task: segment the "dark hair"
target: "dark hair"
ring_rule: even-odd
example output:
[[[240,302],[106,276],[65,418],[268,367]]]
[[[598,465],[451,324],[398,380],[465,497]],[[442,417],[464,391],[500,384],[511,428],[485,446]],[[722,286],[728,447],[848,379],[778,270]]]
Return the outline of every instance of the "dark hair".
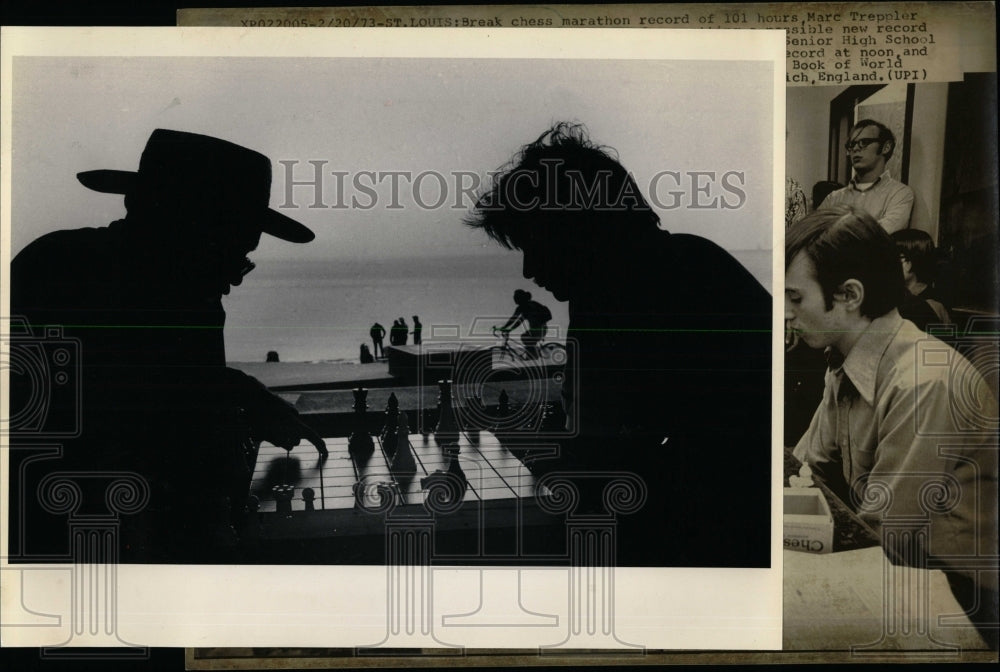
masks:
[[[813,264],[818,282],[823,292],[827,311],[833,308],[833,295],[847,279],[859,280],[864,288],[864,298],[860,309],[863,316],[874,319],[898,307],[904,292],[902,272],[895,245],[882,227],[868,213],[849,207],[840,206],[816,211],[791,226],[786,233],[785,260],[786,270],[799,253],[803,253]]]
[[[870,119],[863,119],[855,123],[850,131],[852,135],[854,131],[869,127],[875,127],[878,131],[878,141],[880,145],[880,154],[884,151],[888,142],[888,151],[885,155],[886,162],[892,157],[896,143],[895,137],[892,131],[885,125],[877,121]]]
[[[467,226],[484,230],[490,237],[508,249],[518,248],[537,226],[561,222],[585,227],[599,225],[656,226],[660,220],[643,198],[632,175],[620,164],[614,150],[591,143],[584,125],[560,122],[526,145],[494,175],[491,187],[479,197],[473,212],[463,220]]]
[[[922,282],[932,284],[936,274],[936,250],[932,239],[928,233],[918,229],[902,229],[891,234],[891,238],[895,244],[899,254],[911,262],[911,269],[915,276]]]
[[[812,189],[812,210],[818,210],[828,195],[833,192],[843,187],[841,183],[833,181],[820,181],[815,183]]]

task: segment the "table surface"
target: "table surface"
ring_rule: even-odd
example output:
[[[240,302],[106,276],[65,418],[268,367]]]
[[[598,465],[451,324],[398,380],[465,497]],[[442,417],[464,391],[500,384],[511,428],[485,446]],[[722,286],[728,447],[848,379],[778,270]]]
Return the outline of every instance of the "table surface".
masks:
[[[881,551],[877,534],[827,488],[819,486],[830,506],[834,522],[833,553],[816,554],[787,550],[783,551],[783,649],[802,651],[851,651],[861,663],[867,656],[883,656],[892,651],[920,652],[920,657],[952,659],[959,650],[985,650],[986,645],[953,596],[946,577],[940,570],[924,570],[892,565]],[[802,464],[786,448],[784,460],[784,485],[788,485],[788,477],[797,473]]]

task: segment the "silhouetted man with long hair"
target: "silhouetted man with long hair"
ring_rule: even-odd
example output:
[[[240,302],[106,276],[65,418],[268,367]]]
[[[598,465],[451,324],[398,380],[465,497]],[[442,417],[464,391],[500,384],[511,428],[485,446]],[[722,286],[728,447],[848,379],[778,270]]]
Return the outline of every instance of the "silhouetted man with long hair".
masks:
[[[769,565],[771,369],[771,299],[765,289],[728,253],[707,239],[664,231],[631,176],[610,151],[591,142],[582,126],[560,123],[520,150],[480,199],[467,224],[481,229],[504,247],[522,251],[524,277],[549,290],[558,300],[569,302],[569,361],[563,386],[564,406],[579,436],[562,442],[559,459],[540,461],[533,468],[591,474],[608,471],[632,471],[644,480],[648,500],[636,515],[619,517],[618,565],[761,566]],[[601,510],[601,491],[588,492],[587,478],[580,478],[581,506]]]

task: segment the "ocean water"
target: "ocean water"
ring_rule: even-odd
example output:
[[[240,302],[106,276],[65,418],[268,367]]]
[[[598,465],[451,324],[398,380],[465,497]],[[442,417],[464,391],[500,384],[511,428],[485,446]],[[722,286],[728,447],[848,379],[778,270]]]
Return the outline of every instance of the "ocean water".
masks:
[[[568,306],[521,276],[520,254],[502,251],[495,255],[424,257],[411,259],[347,260],[264,260],[224,301],[227,317],[225,336],[228,361],[263,361],[270,350],[278,351],[281,361],[358,361],[361,343],[370,344],[369,329],[376,320],[388,330],[396,317],[403,317],[412,333],[413,315],[418,315],[423,325],[424,341],[434,337],[433,330],[448,336],[448,327],[456,327],[463,338],[474,332],[490,343],[495,342],[488,335],[490,325],[503,323],[514,310],[513,291],[519,288],[530,291],[535,299],[548,306],[554,316],[550,325],[564,334],[568,321]],[[771,252],[753,250],[732,253],[771,291]]]

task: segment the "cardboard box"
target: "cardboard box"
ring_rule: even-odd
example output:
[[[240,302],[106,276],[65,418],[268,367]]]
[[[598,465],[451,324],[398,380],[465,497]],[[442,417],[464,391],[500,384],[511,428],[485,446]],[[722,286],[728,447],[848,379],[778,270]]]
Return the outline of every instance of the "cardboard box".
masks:
[[[784,493],[783,525],[784,549],[822,554],[832,552],[833,540],[833,521],[829,506],[820,488],[797,488],[785,487]]]

